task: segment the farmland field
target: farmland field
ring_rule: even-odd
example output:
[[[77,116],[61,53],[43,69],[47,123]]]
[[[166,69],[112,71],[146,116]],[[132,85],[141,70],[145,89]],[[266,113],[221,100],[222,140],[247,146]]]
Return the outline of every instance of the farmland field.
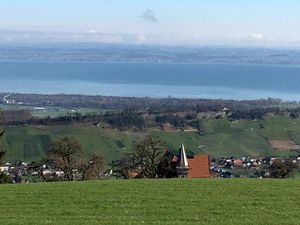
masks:
[[[259,224],[265,225],[269,224],[288,225],[299,224],[300,218],[300,206],[298,200],[300,196],[300,179],[281,180],[233,179],[226,180],[222,179],[173,179],[171,180],[114,180],[60,183],[44,183],[13,185],[0,185],[0,196],[2,204],[0,206],[0,224],[12,225],[17,224],[27,225],[62,224],[82,225],[109,224],[115,225],[120,224],[170,224],[174,225],[185,224]]]
[[[24,160],[28,162],[35,160],[39,160],[46,152],[51,142],[64,136],[72,136],[77,137],[84,146],[88,154],[95,152],[102,152],[108,161],[118,158],[133,149],[134,145],[148,133],[159,137],[166,142],[167,148],[174,152],[177,151],[182,138],[184,142],[188,152],[209,154],[214,157],[231,156],[239,157],[244,156],[260,157],[261,156],[285,156],[295,154],[293,151],[281,151],[272,149],[269,141],[293,141],[300,144],[300,119],[293,119],[283,116],[278,117],[268,117],[263,120],[255,120],[251,121],[241,120],[231,122],[226,119],[207,119],[202,121],[206,131],[204,135],[200,135],[196,132],[179,132],[175,130],[167,131],[157,128],[151,128],[136,132],[130,131],[122,132],[114,129],[98,127],[91,124],[83,124],[40,126],[12,126],[4,127],[6,133],[1,144],[7,151],[5,156],[8,161],[18,160]]]

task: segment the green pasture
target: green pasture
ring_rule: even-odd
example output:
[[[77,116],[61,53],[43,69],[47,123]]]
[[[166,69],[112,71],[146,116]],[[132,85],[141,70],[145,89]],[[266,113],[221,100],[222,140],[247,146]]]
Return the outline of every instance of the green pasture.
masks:
[[[243,156],[251,156],[255,157],[264,156],[283,156],[297,154],[289,151],[276,151],[272,149],[269,143],[269,140],[293,140],[297,143],[300,143],[300,119],[291,119],[287,117],[268,117],[263,120],[245,121],[247,120],[229,121],[226,119],[208,119],[203,122],[206,131],[204,135],[200,135],[195,132],[167,132],[159,130],[152,131],[153,134],[159,136],[166,141],[168,147],[172,149],[177,149],[178,143],[182,138],[186,146],[187,150],[196,153],[202,153],[209,154],[215,157],[232,156],[240,157]]]
[[[105,157],[108,161],[119,158],[121,155],[126,153],[133,146],[133,142],[136,138],[134,133],[127,133],[109,129],[98,128],[93,125],[86,125],[78,124],[76,125],[44,126],[5,127],[6,134],[3,139],[3,147],[7,152],[5,156],[6,160],[14,160],[21,159],[29,162],[34,160],[38,160],[45,155],[45,153],[49,148],[49,146],[52,142],[65,136],[73,136],[78,138],[83,145],[88,155],[94,152],[102,152]]]
[[[0,224],[11,225],[43,225],[47,224],[52,225],[90,225],[109,224],[113,225],[148,224],[192,225],[196,224],[227,225],[298,225],[300,220],[300,206],[298,200],[300,196],[300,180],[238,179],[176,179],[170,180],[108,180],[104,181],[44,183],[13,185],[0,185],[0,196],[2,204],[0,206]]]
[[[83,115],[87,113],[97,113],[95,114],[106,112],[107,110],[91,108],[75,108],[77,109],[59,107],[51,106],[44,107],[46,111],[38,110],[34,110],[35,106],[19,105],[10,105],[0,104],[0,110],[22,110],[26,109],[31,111],[32,116],[36,118],[44,118],[50,116],[48,117],[54,118],[60,116],[62,116],[68,113],[72,113],[77,112],[81,113]]]

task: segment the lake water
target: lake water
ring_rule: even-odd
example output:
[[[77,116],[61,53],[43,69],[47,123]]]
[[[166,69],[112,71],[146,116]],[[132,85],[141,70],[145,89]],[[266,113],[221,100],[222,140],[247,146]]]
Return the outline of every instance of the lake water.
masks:
[[[196,98],[249,99],[255,99],[272,97],[287,100],[300,100],[300,66],[272,65],[238,65],[204,64],[158,63],[120,63],[74,62],[26,62],[0,62],[0,92],[38,93],[49,94],[59,93],[74,94],[108,95],[117,96],[139,96],[162,97]]]

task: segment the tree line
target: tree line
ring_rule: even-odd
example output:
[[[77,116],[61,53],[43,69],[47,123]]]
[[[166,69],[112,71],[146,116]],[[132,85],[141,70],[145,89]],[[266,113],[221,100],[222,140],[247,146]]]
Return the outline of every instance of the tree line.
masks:
[[[40,118],[32,117],[30,110],[26,109],[22,110],[0,110],[0,125],[22,125],[26,124],[31,125],[52,125],[78,123],[91,123],[98,127],[104,124],[104,123],[108,125],[112,128],[123,130],[133,129],[134,130],[157,126],[162,127],[166,124],[168,124],[175,128],[183,128],[187,126],[190,126],[198,130],[200,134],[204,134],[205,129],[202,125],[203,113],[198,117],[199,112],[195,111],[164,112],[160,112],[148,110],[141,110],[129,109],[109,111],[102,113],[87,113],[83,114],[79,112],[69,112],[53,118],[51,117]],[[238,109],[228,109],[215,112],[205,112],[204,115],[218,119],[224,117],[232,121],[235,120],[253,120],[257,119],[260,120],[270,114],[277,115],[286,115],[292,118],[298,118],[300,115],[300,108],[294,108],[284,109],[277,107],[266,107],[264,108]]]
[[[92,123],[96,125],[102,122],[109,124],[112,128],[123,129],[142,129],[145,125],[145,121],[142,113],[139,113],[138,111],[130,109],[124,110],[97,114],[93,113],[89,113],[83,114],[79,112],[69,113],[64,114],[54,118],[49,117],[42,118],[38,118],[32,117],[30,110],[6,110],[0,111],[0,125],[22,125],[26,124],[31,125],[51,125],[77,123]]]

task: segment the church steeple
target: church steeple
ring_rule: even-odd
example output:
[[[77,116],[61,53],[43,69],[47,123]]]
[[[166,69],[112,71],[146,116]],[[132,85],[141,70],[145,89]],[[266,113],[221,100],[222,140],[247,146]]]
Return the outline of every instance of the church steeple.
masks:
[[[176,169],[177,169],[178,178],[179,177],[187,177],[189,169],[188,163],[185,150],[184,145],[182,140],[182,142],[179,150],[180,152],[180,159],[179,164]]]
[[[183,141],[182,141],[180,149],[180,167],[188,167],[188,163],[186,155],[184,146]]]

